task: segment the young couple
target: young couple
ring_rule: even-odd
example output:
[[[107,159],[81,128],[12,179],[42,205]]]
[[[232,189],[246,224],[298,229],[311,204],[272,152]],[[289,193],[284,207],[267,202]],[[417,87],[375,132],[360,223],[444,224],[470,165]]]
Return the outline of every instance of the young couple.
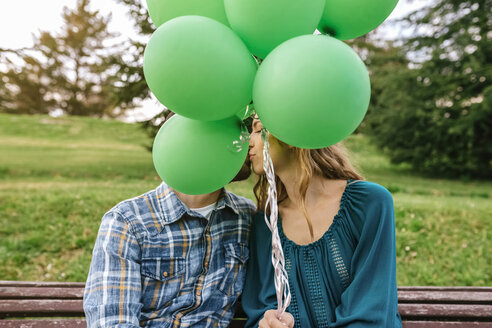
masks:
[[[402,327],[397,308],[395,232],[393,203],[390,193],[379,185],[364,180],[353,168],[338,145],[314,150],[294,148],[269,135],[270,153],[277,178],[279,230],[292,299],[286,313],[279,320],[271,256],[271,233],[263,218],[268,186],[263,167],[263,142],[261,138],[261,122],[254,118],[249,148],[249,158],[253,171],[260,177],[254,189],[257,200],[258,212],[252,202],[222,189],[206,195],[187,195],[174,190],[163,183],[156,189],[121,203],[104,215],[95,246],[84,297],[84,308],[89,327],[227,327],[234,314],[234,304],[242,293],[242,306],[248,316],[247,327],[273,328],[280,327]],[[249,163],[245,163],[235,180],[246,179],[249,174]]]

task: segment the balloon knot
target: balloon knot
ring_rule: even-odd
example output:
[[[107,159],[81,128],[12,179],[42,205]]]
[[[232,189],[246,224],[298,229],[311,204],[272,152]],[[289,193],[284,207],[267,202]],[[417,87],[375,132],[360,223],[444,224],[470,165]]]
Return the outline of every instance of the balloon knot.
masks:
[[[322,31],[323,33],[332,37],[336,37],[336,33],[337,34],[335,30],[327,26],[324,26],[322,29]]]

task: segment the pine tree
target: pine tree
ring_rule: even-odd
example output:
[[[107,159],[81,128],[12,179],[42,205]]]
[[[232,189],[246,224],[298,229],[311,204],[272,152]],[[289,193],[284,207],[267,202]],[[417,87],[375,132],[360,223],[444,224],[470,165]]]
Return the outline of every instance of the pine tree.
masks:
[[[139,40],[131,40],[128,47],[131,51],[132,58],[128,60],[121,59],[115,62],[120,66],[120,71],[124,73],[121,80],[122,85],[117,95],[122,104],[133,106],[135,101],[143,100],[150,97],[150,91],[145,80],[143,69],[143,57],[146,43]],[[129,15],[134,21],[134,26],[141,37],[149,37],[154,32],[155,27],[151,22],[146,6],[143,4],[145,0],[114,0],[127,6]],[[142,122],[142,127],[152,139],[156,135],[161,125],[165,120],[170,111],[162,105],[162,111],[146,121]],[[150,150],[153,148],[151,144],[146,147]]]
[[[140,40],[130,40],[126,47],[129,58],[118,57],[113,59],[114,64],[118,65],[121,75],[119,92],[117,94],[118,99],[123,106],[129,106],[133,107],[135,100],[139,101],[147,98],[151,95],[146,83],[143,72],[143,54],[147,43]],[[114,0],[127,6],[129,15],[134,21],[134,26],[138,34],[143,37],[149,37],[154,32],[155,28],[152,24],[147,9],[143,4],[144,0]]]
[[[5,94],[0,105],[0,110],[13,113],[50,113],[58,109],[68,115],[95,116],[114,116],[118,114],[119,100],[117,96],[119,87],[120,73],[115,62],[117,58],[121,57],[121,52],[113,47],[106,47],[107,43],[114,35],[108,32],[108,24],[111,17],[104,17],[97,11],[91,11],[89,7],[90,0],[78,0],[75,9],[64,8],[63,15],[64,25],[59,33],[42,32],[35,40],[33,48],[15,51],[11,51],[10,55],[3,52],[2,61],[7,70],[0,73],[0,77],[5,85]],[[16,54],[13,60],[11,53]]]
[[[35,114],[48,114],[52,109],[54,101],[47,96],[47,85],[49,82],[46,78],[44,70],[39,60],[27,50],[22,49],[17,51],[5,50],[1,50],[0,57],[1,63],[9,69],[5,72],[0,72],[0,111],[10,113]],[[18,65],[21,61],[21,66]]]

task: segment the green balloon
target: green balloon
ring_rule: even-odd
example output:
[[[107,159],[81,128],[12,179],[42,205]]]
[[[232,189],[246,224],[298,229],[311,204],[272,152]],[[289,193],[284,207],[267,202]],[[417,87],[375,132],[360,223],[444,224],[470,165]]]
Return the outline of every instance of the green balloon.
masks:
[[[398,3],[398,0],[378,0],[374,1],[360,0],[326,0],[324,11],[318,27],[320,31],[335,37],[341,40],[353,39],[363,35],[374,29],[382,23],[391,13]]]
[[[203,194],[215,191],[229,183],[240,170],[246,158],[248,151],[248,142],[243,143],[239,149],[236,144],[240,140],[242,128],[241,122],[237,117],[233,117],[218,121],[202,121],[189,119],[175,114],[160,129],[155,138],[152,150],[154,166],[160,177],[171,187],[186,194]]]
[[[233,30],[240,36],[254,55],[260,58],[265,58],[268,53],[281,43],[291,38],[305,34],[312,34],[315,30],[320,20],[323,10],[325,0],[225,0],[224,3],[227,17]]]
[[[229,28],[209,18],[198,16],[183,16],[171,20],[165,23],[154,32],[144,52],[144,74],[149,87],[159,101],[169,109],[176,113],[193,119],[206,120],[218,120],[232,116],[248,105],[252,97],[252,87],[257,68],[256,62],[238,36]]]
[[[205,16],[213,19],[228,26],[229,26],[225,13],[223,0],[146,0],[149,14],[155,26],[158,27],[169,20],[180,16],[191,15]]]
[[[260,66],[254,83],[253,98],[255,109],[263,125],[278,139],[288,144],[301,148],[321,148],[330,146],[342,140],[355,130],[362,120],[368,108],[370,97],[370,83],[368,71],[359,56],[345,43],[329,36],[321,35],[305,35],[286,41],[270,53]]]

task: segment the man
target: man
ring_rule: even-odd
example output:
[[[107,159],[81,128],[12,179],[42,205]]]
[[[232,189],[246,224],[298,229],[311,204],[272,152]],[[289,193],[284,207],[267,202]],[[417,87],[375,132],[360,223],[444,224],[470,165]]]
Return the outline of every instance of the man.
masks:
[[[233,306],[243,288],[245,273],[245,264],[249,251],[247,245],[251,215],[256,209],[251,201],[228,192],[224,189],[206,195],[187,195],[172,189],[163,182],[159,187],[138,197],[121,202],[104,215],[96,242],[84,296],[84,309],[89,328],[102,327],[227,327],[234,314]],[[233,181],[245,180],[250,174],[249,163],[245,163]]]

